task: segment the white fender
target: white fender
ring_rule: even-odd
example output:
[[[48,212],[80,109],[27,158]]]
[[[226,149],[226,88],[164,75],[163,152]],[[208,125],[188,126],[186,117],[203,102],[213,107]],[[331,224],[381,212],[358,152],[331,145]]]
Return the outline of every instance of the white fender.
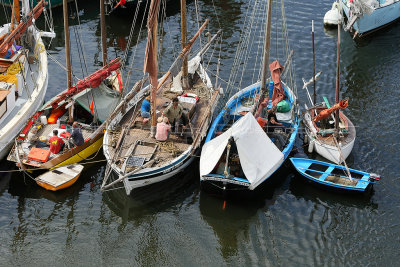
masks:
[[[310,140],[308,148],[308,152],[311,153],[313,152],[314,148],[314,143],[315,141],[314,140]]]
[[[337,25],[339,20],[341,19],[341,15],[339,11],[339,5],[336,1],[332,4],[332,8],[325,14],[324,19],[323,18],[324,25],[328,26]]]

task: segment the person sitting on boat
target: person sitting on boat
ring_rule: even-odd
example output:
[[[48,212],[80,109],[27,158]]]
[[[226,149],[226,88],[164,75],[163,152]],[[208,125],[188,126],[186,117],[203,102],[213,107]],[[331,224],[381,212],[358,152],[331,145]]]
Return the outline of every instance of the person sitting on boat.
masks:
[[[176,96],[169,105],[165,108],[163,112],[163,116],[166,116],[172,126],[172,131],[177,132],[178,130],[179,123],[183,123],[183,129],[185,129],[188,123],[188,119],[185,113],[183,107],[179,104],[179,100]]]
[[[50,151],[54,154],[55,154],[59,153],[62,149],[64,145],[64,144],[63,140],[59,137],[58,136],[58,130],[54,129],[53,131],[53,135],[48,141],[50,145]]]
[[[83,135],[79,126],[78,122],[75,121],[72,126],[73,127],[72,132],[70,136],[70,141],[72,144],[72,146],[79,146],[84,144],[84,140]]]
[[[267,132],[272,132],[277,128],[282,128],[283,123],[278,122],[278,120],[276,116],[276,112],[277,108],[278,107],[274,106],[269,110],[268,111],[268,117]]]
[[[168,139],[168,135],[171,128],[171,125],[168,124],[168,118],[166,117],[159,117],[158,120],[156,134],[155,136],[156,140],[161,141],[165,141]]]
[[[32,144],[36,143],[39,139],[39,137],[37,135],[38,131],[38,127],[37,126],[33,126],[31,130],[30,131],[27,136],[27,140]]]
[[[48,145],[46,143],[41,141],[38,135],[37,136],[39,128],[37,126],[33,126],[29,133],[28,132],[27,140],[33,145],[38,148],[45,147]]]
[[[141,108],[141,118],[142,116],[144,120],[142,121],[145,123],[149,120],[150,116],[151,105],[150,102],[150,96],[146,96],[142,103]]]

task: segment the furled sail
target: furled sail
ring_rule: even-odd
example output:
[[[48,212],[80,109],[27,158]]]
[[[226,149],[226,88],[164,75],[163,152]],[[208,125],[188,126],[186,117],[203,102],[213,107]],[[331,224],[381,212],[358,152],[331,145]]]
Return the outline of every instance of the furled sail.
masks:
[[[275,107],[280,101],[284,100],[284,92],[281,81],[281,74],[283,71],[284,67],[280,64],[278,60],[273,61],[269,66],[271,74],[272,79],[274,83],[274,88],[272,98],[272,102]]]

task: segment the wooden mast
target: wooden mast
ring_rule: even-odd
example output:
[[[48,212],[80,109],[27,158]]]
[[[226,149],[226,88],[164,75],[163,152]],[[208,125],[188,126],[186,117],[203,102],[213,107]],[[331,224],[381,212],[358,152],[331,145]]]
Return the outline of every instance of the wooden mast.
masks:
[[[155,84],[152,83],[151,88],[151,136],[154,137],[156,132],[156,122],[157,124],[156,117],[156,95],[157,85],[158,87],[157,81],[155,81]],[[157,60],[157,31],[158,27],[157,22],[157,17],[151,32],[152,34],[152,38],[155,42],[154,46],[156,48],[152,50],[153,54],[153,58],[154,56]],[[155,80],[157,80],[157,75],[156,76]]]
[[[66,59],[67,79],[67,88],[71,88],[72,86],[71,64],[70,49],[70,39],[68,21],[68,13],[67,0],[63,0],[63,7],[64,27],[65,41],[66,55]]]
[[[338,33],[337,52],[337,66],[336,85],[336,104],[340,103],[339,102],[339,83],[340,79],[339,78],[340,72],[339,68],[340,62],[340,30],[341,30],[340,26],[341,24],[339,20],[338,25]],[[336,138],[339,138],[339,109],[335,111],[335,132]]]
[[[182,49],[184,49],[186,45],[187,39],[187,31],[186,12],[186,0],[181,0],[181,25],[182,45]],[[189,87],[188,78],[188,64],[187,57],[186,55],[183,59],[182,70],[182,85],[183,89],[187,89]]]
[[[261,88],[260,91],[260,103],[261,103],[264,97],[264,95],[266,91],[266,84],[268,68],[270,47],[271,26],[272,6],[272,0],[268,0],[267,20],[265,36],[264,45],[264,54],[262,70]]]
[[[150,136],[154,138],[156,131],[156,93],[158,85],[157,72],[157,44],[158,14],[159,10],[160,0],[151,0],[148,16],[147,26],[148,28],[148,38],[147,42],[145,59],[144,70],[149,74],[151,90],[150,91],[151,119],[151,123]]]
[[[67,87],[68,89],[72,87],[71,63],[70,48],[70,40],[68,21],[68,13],[67,0],[63,0],[63,9],[64,27],[65,41],[66,55],[66,59],[67,79]],[[69,109],[69,120],[72,124],[73,120],[72,106],[70,106]]]
[[[107,57],[107,53],[106,36],[105,17],[105,9],[104,0],[100,0],[100,13],[101,31],[102,50],[103,64],[104,67],[107,63],[108,62]]]
[[[315,54],[314,37],[314,20],[312,20],[312,41],[313,59],[313,90],[314,88],[313,97],[313,105],[315,105],[316,101],[316,81],[315,77],[316,73],[315,72]]]
[[[14,0],[13,2],[13,6],[11,20],[11,24],[10,31],[13,31],[15,29],[16,25],[18,25],[20,21],[20,13],[19,0]]]

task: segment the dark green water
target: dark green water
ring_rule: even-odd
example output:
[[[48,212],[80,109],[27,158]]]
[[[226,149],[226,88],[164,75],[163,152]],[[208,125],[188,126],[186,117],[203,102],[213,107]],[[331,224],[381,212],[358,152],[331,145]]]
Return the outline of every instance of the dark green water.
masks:
[[[400,240],[399,155],[400,135],[398,130],[400,93],[400,24],[398,23],[361,42],[354,42],[347,33],[342,32],[341,69],[341,84],[342,96],[351,98],[347,114],[357,127],[357,140],[347,163],[352,167],[381,174],[383,178],[370,196],[345,196],[323,191],[306,183],[295,174],[287,163],[276,176],[278,182],[265,187],[256,198],[225,199],[200,190],[197,161],[181,175],[165,184],[140,191],[132,197],[126,197],[123,189],[101,194],[99,189],[105,169],[104,163],[91,164],[77,183],[65,191],[54,193],[43,190],[23,175],[15,173],[0,173],[0,265],[37,266],[77,265],[82,266],[116,265],[151,266],[191,266],[251,265],[284,266],[315,265],[332,266],[397,265],[400,258]],[[285,3],[289,35],[295,54],[297,85],[301,88],[301,78],[310,79],[312,71],[311,18],[316,22],[316,49],[317,71],[324,71],[317,85],[320,94],[334,100],[336,65],[336,30],[324,32],[321,20],[333,1],[289,0]],[[210,32],[222,27],[224,34],[221,74],[224,80],[228,79],[241,27],[245,19],[246,3],[232,0],[215,1],[215,13],[212,1],[199,1],[199,17],[211,17]],[[95,71],[101,65],[100,36],[98,1],[79,1],[83,43],[89,72]],[[128,37],[132,17],[110,16],[107,21],[109,56],[122,55],[122,48]],[[164,42],[160,69],[165,72],[173,60],[171,50],[179,51],[179,7],[170,4],[165,29],[174,37],[175,45]],[[53,12],[57,36],[47,51],[64,64],[65,51],[61,8]],[[66,88],[65,72],[49,58],[49,84],[46,100]],[[140,43],[130,48],[132,57],[137,46],[132,81],[142,76],[143,59],[146,30],[142,30]],[[70,27],[75,75],[83,77],[73,27]],[[196,13],[194,1],[188,4],[189,31],[194,34]],[[301,137],[296,142],[299,156],[304,156]],[[3,161],[0,166],[1,171],[12,169],[13,165]],[[299,89],[299,100],[305,104],[305,92]],[[71,18],[71,24],[76,26],[76,19]]]

